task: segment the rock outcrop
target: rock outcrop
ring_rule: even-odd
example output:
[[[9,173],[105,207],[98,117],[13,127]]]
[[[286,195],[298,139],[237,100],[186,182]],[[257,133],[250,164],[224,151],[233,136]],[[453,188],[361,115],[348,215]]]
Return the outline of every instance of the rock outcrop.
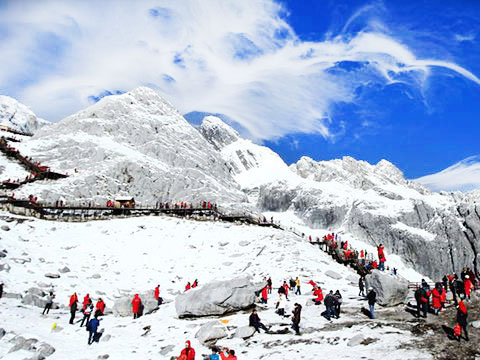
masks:
[[[408,295],[408,282],[404,280],[377,270],[375,270],[370,274],[365,277],[367,289],[371,287],[374,289],[377,295],[377,303],[382,306],[395,306],[404,303]]]
[[[225,281],[218,281],[212,282],[177,296],[175,303],[176,310],[179,317],[193,317],[219,315],[241,310],[251,307],[255,301],[255,292],[259,290],[262,286],[253,284],[248,276]]]
[[[209,322],[201,327],[198,331],[195,336],[203,345],[210,345],[214,344],[218,340],[227,337],[228,334],[225,328],[219,320]]]
[[[131,304],[134,294],[132,294],[127,296],[123,296],[115,300],[112,310],[115,316],[132,316],[132,304]],[[139,294],[139,296],[142,302],[143,308],[142,314],[144,315],[149,314],[158,309],[158,303],[154,296],[154,292],[150,290],[150,292]]]

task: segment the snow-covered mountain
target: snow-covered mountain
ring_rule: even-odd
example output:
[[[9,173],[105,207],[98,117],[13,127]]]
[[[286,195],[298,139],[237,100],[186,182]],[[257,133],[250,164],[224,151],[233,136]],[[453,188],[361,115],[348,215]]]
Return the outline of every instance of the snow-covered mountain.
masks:
[[[294,176],[280,156],[267,147],[255,144],[249,140],[241,138],[236,131],[217,117],[207,115],[204,119],[199,129],[202,134],[220,153],[222,157],[228,165],[230,172],[243,189],[251,189],[270,182],[290,178]]]
[[[86,199],[100,203],[119,194],[130,194],[140,203],[154,204],[158,201],[184,201],[195,202],[205,199],[227,205],[232,203],[239,204],[245,202],[246,198],[232,177],[228,167],[214,147],[167,102],[151,89],[142,87],[125,94],[106,97],[95,104],[47,128],[39,130],[34,137],[18,146],[21,151],[32,156],[59,172],[67,173],[70,177],[54,182],[37,182],[22,187],[19,194],[36,194],[40,199],[54,201],[62,195],[68,201]]]
[[[480,189],[480,155],[476,155],[465,159],[437,173],[421,177],[415,180],[417,182],[422,184],[426,187],[433,191],[470,191]]]
[[[237,132],[218,118],[211,116],[206,117],[198,129],[193,127],[167,102],[151,89],[139,88],[126,94],[106,97],[96,104],[36,133],[34,137],[16,145],[23,153],[51,166],[55,171],[68,173],[69,177],[62,180],[37,182],[20,187],[15,193],[19,196],[37,195],[40,200],[56,200],[61,196],[70,201],[93,201],[102,204],[108,199],[119,194],[133,195],[139,203],[148,204],[169,200],[194,202],[205,199],[218,202],[221,207],[240,212],[277,212],[279,218],[284,214],[290,214],[314,229],[330,229],[343,232],[372,245],[385,243],[388,251],[403,257],[406,262],[434,279],[446,271],[457,271],[464,266],[474,266],[480,245],[480,210],[477,204],[478,196],[471,194],[432,193],[420,184],[405,179],[401,171],[388,161],[383,160],[374,165],[348,157],[329,161],[317,161],[304,157],[289,167],[270,149],[241,138]]]
[[[36,132],[40,128],[50,123],[37,117],[27,106],[8,96],[0,95],[0,125],[6,126],[13,129],[32,134]]]

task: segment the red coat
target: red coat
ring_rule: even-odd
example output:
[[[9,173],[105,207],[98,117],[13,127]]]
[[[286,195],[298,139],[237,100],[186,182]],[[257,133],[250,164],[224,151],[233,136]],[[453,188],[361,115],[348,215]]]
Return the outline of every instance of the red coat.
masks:
[[[155,289],[154,294],[155,299],[158,301],[159,297],[159,288],[158,285]]]
[[[467,308],[464,302],[461,300],[459,303],[459,310],[463,312],[465,314],[467,314]]]
[[[344,244],[344,250],[347,250],[348,246],[348,242],[347,240]]]
[[[268,300],[268,294],[267,287],[264,287],[262,290],[261,294],[263,299],[266,300]]]
[[[307,283],[313,286],[311,287],[315,287],[318,285],[312,280],[311,280]]]
[[[89,294],[88,294],[84,297],[83,304],[83,308],[81,309],[85,310],[89,302],[90,298],[89,299]]]
[[[141,300],[137,293],[133,298],[132,303],[132,310],[134,314],[137,314],[139,312],[140,308]]]
[[[376,269],[378,268],[378,265],[376,261],[373,261],[372,266],[375,270]]]
[[[313,293],[317,298],[314,300],[317,302],[323,301],[324,298],[322,290],[319,288],[317,288]]]
[[[237,357],[234,355],[228,354],[226,355],[222,352],[220,352],[220,356],[221,360],[237,360]]]
[[[364,258],[364,250],[361,250],[360,254],[360,258]]]
[[[98,302],[97,300],[96,309],[100,311],[101,311],[102,316],[103,315],[105,307],[105,303],[101,300],[99,300]]]
[[[283,286],[285,290],[285,295],[288,296],[289,287],[288,284],[284,284]]]
[[[465,293],[468,297],[469,295],[470,297],[471,291],[473,287],[472,283],[470,279],[465,279],[464,283]]]
[[[442,300],[441,302],[442,295],[445,291],[443,290],[441,295],[440,291],[436,288],[434,288],[432,292],[432,304],[433,308],[438,309],[440,309],[442,305]]]
[[[70,308],[74,303],[76,301],[78,301],[78,298],[76,294],[72,294],[74,295],[71,295],[69,305]]]
[[[188,346],[184,349],[181,352],[179,359],[191,360],[195,360],[195,351],[191,346],[191,345],[190,341],[187,341]],[[182,357],[183,355],[183,359]]]
[[[188,282],[185,288],[185,291],[192,289],[191,288],[190,282],[189,284]]]
[[[383,246],[379,246],[378,249],[378,254],[379,258],[384,257],[384,248]]]

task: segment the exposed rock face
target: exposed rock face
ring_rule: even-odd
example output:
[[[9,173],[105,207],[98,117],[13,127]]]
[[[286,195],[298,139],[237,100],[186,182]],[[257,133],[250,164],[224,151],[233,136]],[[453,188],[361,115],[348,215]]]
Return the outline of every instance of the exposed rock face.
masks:
[[[63,196],[67,202],[76,199],[87,199],[102,204],[108,199],[123,194],[133,195],[138,203],[154,205],[158,201],[180,200],[197,203],[205,199],[224,204],[245,202],[246,198],[233,179],[218,151],[167,102],[151,89],[142,87],[121,95],[106,97],[90,107],[66,118],[44,130],[38,131],[32,139],[18,145],[20,150],[61,172],[67,172],[70,177],[48,184],[31,183],[22,187],[17,194],[24,196],[34,192],[43,200],[55,201]]]
[[[33,287],[28,290],[26,295],[21,299],[22,304],[29,305],[33,305],[42,308],[44,308],[47,302],[47,299],[45,298],[46,294],[44,291],[38,288],[33,288]],[[57,303],[53,303],[52,308],[53,309],[58,309],[59,307]]]
[[[383,306],[395,306],[404,303],[408,294],[408,282],[382,272],[375,269],[372,273],[365,276],[367,289],[371,286],[375,291],[377,295],[377,303]]]
[[[292,181],[277,182],[265,185],[260,188],[258,199],[258,205],[261,209],[271,211],[281,211],[292,210],[310,226],[314,228],[341,228],[362,240],[373,245],[385,244],[387,252],[387,263],[389,253],[394,253],[401,256],[407,264],[434,279],[439,279],[447,272],[459,272],[464,266],[475,267],[479,272],[480,266],[476,261],[480,246],[480,210],[477,193],[463,194],[431,193],[419,184],[405,180],[400,171],[387,161],[382,161],[374,165],[348,158],[323,162],[317,162],[305,157],[290,167],[302,178],[304,182]]]
[[[206,116],[203,120],[201,125],[199,129],[204,138],[213,145],[219,150],[232,143],[240,139],[238,132],[226,124],[220,119],[214,116]]]
[[[215,315],[219,315],[248,308],[254,304],[255,300],[255,291],[259,290],[262,286],[253,284],[248,277],[244,277],[226,281],[219,281],[208,283],[199,288],[194,289],[178,296],[175,301],[176,312],[179,317],[193,317]]]
[[[199,341],[202,345],[213,344],[218,340],[227,336],[228,334],[224,326],[220,322],[219,320],[209,322],[201,327],[198,331],[195,336]]]

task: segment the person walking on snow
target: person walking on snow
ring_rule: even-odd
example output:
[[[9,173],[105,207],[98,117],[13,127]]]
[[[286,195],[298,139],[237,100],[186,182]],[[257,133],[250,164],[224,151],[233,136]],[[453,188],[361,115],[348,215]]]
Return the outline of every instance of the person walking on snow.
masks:
[[[88,299],[89,302],[84,306],[83,313],[83,317],[81,322],[80,327],[83,327],[83,324],[87,325],[90,319],[91,314],[93,310],[93,304],[91,299]]]
[[[133,316],[134,319],[138,318],[140,316],[141,300],[138,294],[135,294],[131,304],[132,304],[132,308]]]
[[[88,304],[89,304],[90,300],[89,294],[87,293],[84,298],[82,306],[82,311],[84,311]]]
[[[69,323],[72,324],[74,323],[75,315],[78,308],[78,298],[76,293],[74,293],[71,297],[69,302],[70,310],[71,315]]]
[[[154,291],[154,296],[157,302],[157,305],[161,305],[163,301],[163,300],[159,295],[159,291],[160,285],[157,285],[157,286]]]
[[[365,294],[364,289],[365,289],[364,278],[361,276],[359,279],[359,295],[357,296],[363,296],[364,298]]]
[[[199,280],[195,279],[191,287],[194,288],[196,288],[198,285],[198,281]]]
[[[334,295],[337,301],[336,300],[335,306],[335,310],[337,317],[338,318],[339,318],[341,310],[342,298],[342,296],[339,290],[336,290],[335,294]]]
[[[286,281],[284,281],[283,286],[283,287],[285,291],[284,293],[287,300],[288,300],[288,296],[289,288],[288,283],[287,285]]]
[[[48,314],[50,309],[52,308],[53,304],[53,300],[55,296],[52,291],[51,293],[50,291],[49,295],[46,296],[46,303],[44,309],[42,313],[42,315]]]
[[[284,317],[285,317],[285,310],[287,306],[287,301],[283,294],[279,294],[279,298],[277,303],[276,306],[276,313],[281,316]]]
[[[249,326],[253,327],[254,328],[256,332],[260,333],[260,329],[262,329],[266,332],[268,332],[269,331],[266,326],[262,323],[255,309],[253,309],[251,314],[249,317]]]
[[[180,356],[176,359],[179,360],[195,360],[195,350],[191,347],[191,343],[188,339],[185,344],[185,348],[181,351]]]
[[[97,333],[100,321],[97,317],[95,317],[89,321],[86,326],[87,330],[89,333],[88,341],[88,345],[91,345],[95,340],[97,336]]]
[[[299,325],[301,318],[301,311],[302,307],[300,304],[296,303],[295,303],[293,312],[292,322],[292,326],[296,334],[296,335],[300,335],[299,326]]]
[[[329,293],[325,298],[324,303],[326,308],[325,317],[330,321],[332,316],[333,317],[337,317],[335,310],[336,299],[334,295],[332,290],[331,289]]]
[[[190,282],[188,282],[185,288],[185,291],[187,291],[191,289],[191,285]]]
[[[289,283],[289,289],[290,291],[294,291],[295,289],[296,284],[294,279],[292,278],[290,278]]]
[[[272,292],[272,280],[270,276],[267,280],[268,293],[271,294]]]
[[[301,295],[301,291],[300,286],[301,288],[301,283],[298,277],[296,277],[295,282],[296,288],[295,295]]]
[[[442,299],[444,290],[441,283],[437,282],[435,285],[435,287],[432,292],[432,305],[435,316],[436,314],[437,316],[440,311],[442,306]]]
[[[374,319],[374,309],[376,301],[376,293],[372,287],[370,287],[367,296],[367,298],[369,306],[370,315],[370,319]]]

